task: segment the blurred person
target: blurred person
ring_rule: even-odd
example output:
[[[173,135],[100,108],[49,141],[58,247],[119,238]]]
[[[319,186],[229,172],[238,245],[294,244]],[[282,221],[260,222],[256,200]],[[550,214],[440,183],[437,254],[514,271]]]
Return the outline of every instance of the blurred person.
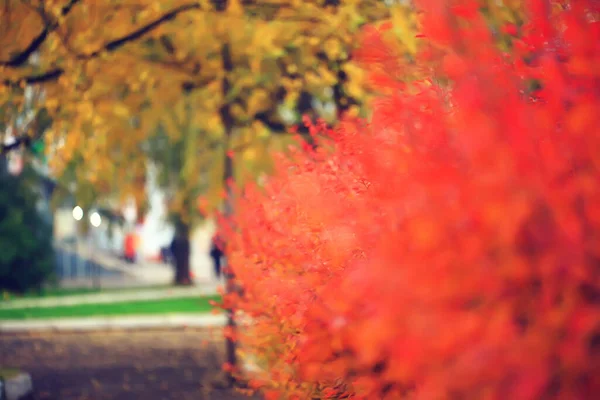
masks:
[[[217,235],[214,235],[211,241],[210,257],[212,258],[215,270],[215,274],[218,280],[222,278],[222,273],[221,266],[222,258],[224,254],[221,249],[218,243],[219,239]]]
[[[189,227],[184,223],[178,220],[175,231],[170,247],[170,252],[172,260],[172,264],[175,270],[175,285],[189,285],[193,284],[193,279],[190,268],[190,260],[191,248],[189,234]]]
[[[172,260],[172,258],[170,248],[171,246],[169,245],[167,246],[162,246],[160,249],[160,253],[161,261],[166,264],[171,264]]]
[[[125,260],[130,263],[135,263],[136,261],[137,239],[137,235],[135,231],[129,231],[125,236],[124,248],[124,252]]]

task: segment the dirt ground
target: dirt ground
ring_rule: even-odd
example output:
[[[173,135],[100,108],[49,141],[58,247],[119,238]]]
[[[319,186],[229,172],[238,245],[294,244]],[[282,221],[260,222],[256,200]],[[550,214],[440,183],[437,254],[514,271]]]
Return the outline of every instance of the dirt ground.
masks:
[[[181,329],[176,330],[73,333],[40,333],[23,335],[9,334],[0,335],[0,365],[23,369],[32,375],[36,399],[43,400],[172,400],[255,400],[261,397],[249,397],[232,389],[220,389],[214,385],[222,376],[220,368],[223,362],[223,343],[219,331]]]

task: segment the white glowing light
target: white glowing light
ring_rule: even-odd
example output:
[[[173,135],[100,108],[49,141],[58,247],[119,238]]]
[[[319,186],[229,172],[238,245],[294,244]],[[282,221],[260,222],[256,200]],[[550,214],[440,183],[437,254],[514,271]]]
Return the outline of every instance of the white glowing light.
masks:
[[[83,210],[80,206],[76,206],[75,208],[74,206],[72,213],[75,220],[79,221],[83,218],[83,214],[84,214]]]
[[[99,227],[101,224],[102,220],[100,214],[97,212],[95,212],[90,215],[90,221],[91,225],[95,227]]]

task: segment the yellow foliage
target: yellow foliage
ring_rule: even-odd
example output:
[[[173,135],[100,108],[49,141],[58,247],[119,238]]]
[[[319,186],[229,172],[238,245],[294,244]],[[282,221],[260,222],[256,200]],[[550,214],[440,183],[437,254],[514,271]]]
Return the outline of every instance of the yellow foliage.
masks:
[[[417,32],[416,19],[415,15],[406,7],[394,7],[391,11],[394,30],[397,37],[406,47],[407,51],[411,54],[415,54],[417,50],[417,40],[416,36]]]
[[[244,10],[239,0],[229,0],[228,3],[227,8],[227,12],[232,15],[236,16],[240,16],[244,15]]]
[[[346,86],[347,92],[352,96],[356,98],[362,98],[364,95],[365,75],[363,70],[356,65],[352,63],[346,63],[343,68],[343,71],[347,74],[349,78],[349,82]]]
[[[119,103],[116,103],[114,106],[114,112],[116,116],[121,117],[125,117],[129,116],[129,111],[127,107],[123,104]]]
[[[97,1],[49,0],[37,3],[33,8],[29,0],[6,0],[7,7],[0,8],[0,104],[18,101],[26,80],[42,86],[46,100],[42,101],[54,120],[52,131],[47,137],[53,169],[59,174],[73,161],[84,159],[79,177],[109,186],[120,193],[139,192],[141,174],[147,157],[146,144],[156,139],[159,125],[168,143],[159,145],[160,151],[183,149],[171,158],[181,160],[179,167],[188,181],[179,183],[178,204],[190,204],[189,197],[194,196],[203,185],[199,176],[210,176],[210,198],[218,198],[221,189],[223,157],[233,134],[225,129],[235,128],[249,135],[251,144],[243,153],[245,159],[252,162],[253,174],[268,169],[269,162],[262,162],[270,146],[274,146],[266,119],[255,120],[257,114],[265,115],[279,127],[282,122],[279,111],[282,104],[293,111],[303,90],[317,96],[338,83],[338,70],[344,69],[349,77],[342,90],[360,103],[367,97],[362,75],[347,57],[358,42],[356,38],[362,23],[389,18],[390,8],[379,0],[349,0],[325,7],[322,0],[266,0],[251,2],[228,0],[226,10],[215,10],[212,1],[169,0]],[[34,52],[26,53],[41,32],[45,32]],[[400,24],[398,14],[394,12],[394,22]],[[224,109],[230,114],[224,121]],[[135,163],[135,174],[130,167]]]
[[[223,126],[221,118],[218,113],[215,113],[208,118],[206,124],[206,128],[211,131],[214,132],[220,132],[223,130]]]
[[[249,115],[254,115],[271,107],[271,103],[269,94],[264,88],[258,88],[253,90],[249,97],[247,101],[247,111]]]
[[[325,42],[323,46],[325,52],[330,60],[335,60],[339,58],[342,53],[343,49],[342,46],[340,42],[337,38],[330,38],[325,41]]]

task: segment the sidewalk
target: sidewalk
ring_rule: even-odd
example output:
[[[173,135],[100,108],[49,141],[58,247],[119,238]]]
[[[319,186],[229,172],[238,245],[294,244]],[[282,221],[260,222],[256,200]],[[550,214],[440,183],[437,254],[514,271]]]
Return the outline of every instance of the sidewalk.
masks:
[[[121,291],[113,290],[109,292],[89,294],[42,298],[32,298],[11,300],[0,302],[0,309],[39,308],[88,304],[102,304],[132,301],[157,300],[173,298],[186,298],[193,297],[208,296],[217,294],[218,283],[205,283],[190,287],[166,287],[163,289],[131,289],[131,291]]]
[[[39,331],[91,331],[114,330],[132,330],[154,328],[180,328],[193,327],[200,328],[225,326],[226,318],[224,314],[205,314],[201,315],[195,314],[172,314],[170,315],[145,316],[105,317],[81,318],[44,319],[34,320],[0,320],[0,333],[9,333]]]
[[[66,287],[75,287],[88,286],[99,282],[102,287],[142,286],[155,285],[168,285],[173,282],[175,274],[174,267],[168,264],[150,261],[139,261],[135,263],[129,263],[116,257],[112,254],[97,250],[90,254],[74,247],[61,247],[62,251],[71,251],[77,253],[81,257],[101,266],[107,273],[96,276],[91,275],[74,279],[64,278],[61,284]],[[196,281],[205,282],[214,280],[212,261],[208,254],[197,256],[191,264],[191,272]]]

